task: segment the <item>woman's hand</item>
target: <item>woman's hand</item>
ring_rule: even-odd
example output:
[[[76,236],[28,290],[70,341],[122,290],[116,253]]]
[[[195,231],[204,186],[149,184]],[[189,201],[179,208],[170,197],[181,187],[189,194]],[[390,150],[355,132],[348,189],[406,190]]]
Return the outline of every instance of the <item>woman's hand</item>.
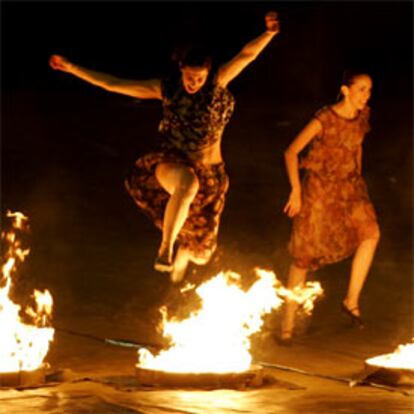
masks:
[[[69,72],[72,65],[65,57],[56,54],[51,56],[49,60],[49,64],[54,70],[58,70],[66,72]]]
[[[276,12],[275,11],[271,11],[267,13],[266,12],[265,19],[266,27],[267,31],[273,32],[277,34],[280,30],[280,24],[278,20],[278,16]]]
[[[298,214],[300,212],[301,208],[301,191],[299,190],[292,190],[289,197],[288,201],[285,206],[283,212],[285,213],[291,218]]]

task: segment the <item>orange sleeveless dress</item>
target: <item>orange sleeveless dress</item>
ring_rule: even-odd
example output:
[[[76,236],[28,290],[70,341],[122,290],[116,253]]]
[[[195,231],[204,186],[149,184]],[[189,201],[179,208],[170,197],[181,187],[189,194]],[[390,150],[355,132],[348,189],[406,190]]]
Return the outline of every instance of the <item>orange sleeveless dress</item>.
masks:
[[[379,235],[379,228],[375,210],[370,200],[364,178],[360,174],[358,166],[358,154],[365,135],[370,130],[369,119],[370,108],[366,107],[352,120],[341,117],[329,105],[316,112],[315,117],[322,123],[322,133],[312,141],[309,152],[301,161],[299,165],[305,172],[302,182],[302,205],[300,213],[293,218],[291,236],[287,247],[297,267],[315,270],[327,264],[338,262],[352,255],[362,241]]]

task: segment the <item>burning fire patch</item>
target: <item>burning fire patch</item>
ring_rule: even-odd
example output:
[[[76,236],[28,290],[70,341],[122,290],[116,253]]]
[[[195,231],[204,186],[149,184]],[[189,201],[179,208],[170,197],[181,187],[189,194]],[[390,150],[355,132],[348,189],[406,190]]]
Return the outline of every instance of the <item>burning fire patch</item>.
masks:
[[[366,363],[372,366],[387,368],[400,369],[404,369],[414,371],[414,337],[413,342],[408,344],[400,344],[397,348],[393,353],[382,355],[377,356],[366,360]]]
[[[33,298],[36,306],[26,308],[24,313],[32,320],[32,324],[24,323],[20,316],[21,306],[13,302],[10,298],[10,293],[13,286],[13,276],[16,272],[18,263],[23,262],[29,253],[29,249],[23,249],[17,234],[28,230],[28,218],[20,212],[13,212],[8,211],[6,216],[12,220],[11,230],[1,232],[3,260],[1,271],[0,288],[0,330],[1,334],[0,347],[0,373],[24,371],[32,371],[41,367],[54,335],[54,330],[50,325],[50,320],[53,302],[52,297],[48,290],[42,292],[34,289]]]
[[[200,298],[202,305],[200,309],[194,312],[186,320],[178,321],[173,318],[169,319],[165,308],[161,308],[163,318],[162,325],[163,335],[170,340],[172,346],[155,356],[148,350],[144,348],[138,351],[139,361],[136,368],[185,373],[219,373],[242,372],[250,368],[252,361],[252,357],[250,353],[250,336],[260,330],[264,322],[262,316],[280,307],[286,298],[295,300],[302,305],[304,310],[309,313],[313,308],[313,303],[323,292],[319,282],[309,282],[300,290],[291,291],[284,288],[273,272],[260,269],[256,269],[257,280],[246,292],[239,287],[241,278],[239,274],[232,272],[222,272],[198,287],[194,290]]]

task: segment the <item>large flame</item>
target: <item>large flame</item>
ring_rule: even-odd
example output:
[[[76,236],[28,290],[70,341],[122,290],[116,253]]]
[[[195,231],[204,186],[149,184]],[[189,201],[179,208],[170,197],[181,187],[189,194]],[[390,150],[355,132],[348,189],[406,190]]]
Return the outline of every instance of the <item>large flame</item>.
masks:
[[[48,326],[53,304],[52,297],[48,291],[42,292],[35,290],[33,294],[35,309],[28,307],[24,311],[33,321],[32,325],[23,323],[19,314],[21,307],[9,298],[10,291],[13,285],[12,278],[16,271],[18,262],[22,262],[29,253],[29,249],[24,250],[17,236],[16,230],[25,231],[28,227],[28,218],[21,213],[8,211],[6,216],[12,219],[12,230],[2,233],[2,247],[4,254],[0,285],[0,330],[1,334],[0,345],[0,372],[33,371],[41,366],[49,348],[49,343],[53,340],[54,329]]]
[[[365,360],[370,365],[387,368],[391,368],[404,369],[414,370],[414,337],[411,343],[399,345],[393,353],[378,356]]]
[[[246,292],[237,285],[241,278],[239,274],[232,272],[221,273],[198,287],[195,291],[201,299],[202,304],[200,309],[192,313],[189,318],[181,321],[169,319],[165,308],[160,308],[163,315],[163,335],[171,340],[172,346],[167,350],[161,351],[156,357],[146,349],[139,349],[139,361],[136,367],[171,372],[190,372],[195,373],[214,372],[218,373],[233,372],[241,372],[249,369],[252,359],[250,352],[250,336],[261,329],[264,315],[281,306],[284,298],[289,292],[289,297],[304,305],[309,313],[312,308],[312,303],[323,291],[318,283],[307,284],[299,293],[287,291],[277,279],[273,272],[256,268],[257,280]]]

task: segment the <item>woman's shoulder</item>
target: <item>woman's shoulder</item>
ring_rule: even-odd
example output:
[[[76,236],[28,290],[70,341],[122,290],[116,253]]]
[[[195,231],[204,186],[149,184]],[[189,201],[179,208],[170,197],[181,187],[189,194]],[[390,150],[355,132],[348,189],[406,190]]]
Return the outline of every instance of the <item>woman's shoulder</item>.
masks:
[[[216,68],[212,68],[208,76],[206,83],[208,87],[208,88],[215,89],[227,89],[222,86],[219,80],[219,74],[217,69]]]
[[[323,123],[331,117],[332,113],[331,105],[324,105],[315,111],[314,116],[314,117]]]
[[[332,110],[332,105],[328,104],[327,104],[318,108],[315,112],[315,114],[327,114],[331,112]]]
[[[234,100],[234,97],[230,90],[225,86],[220,83],[218,71],[214,72],[216,73],[213,73],[210,79],[210,87],[216,96],[226,97],[230,100]]]

